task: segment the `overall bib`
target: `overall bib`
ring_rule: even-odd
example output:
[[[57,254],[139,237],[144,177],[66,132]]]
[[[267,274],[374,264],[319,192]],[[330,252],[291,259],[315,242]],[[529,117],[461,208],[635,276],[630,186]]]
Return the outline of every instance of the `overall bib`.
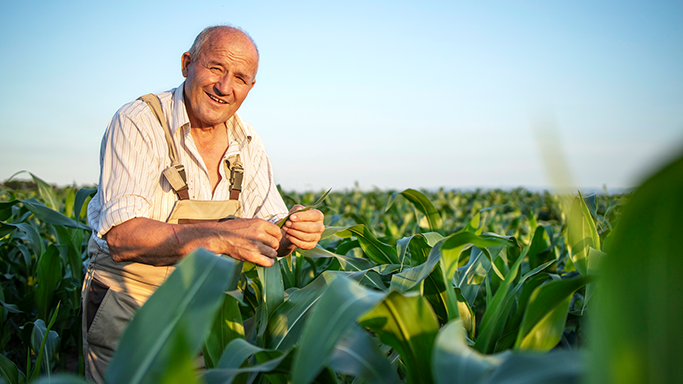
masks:
[[[99,247],[92,237],[88,245],[88,252],[90,259],[82,289],[82,332],[86,379],[100,383],[104,383],[104,372],[110,362],[122,333],[136,311],[166,279],[176,267],[170,266],[155,266],[132,262],[114,262],[110,254]],[[239,197],[243,176],[243,170],[239,155],[229,157],[224,163],[226,175],[230,175],[230,200],[222,201],[208,201],[190,200],[184,168],[178,161],[177,151],[159,101],[155,95],[149,94],[139,98],[148,104],[164,129],[172,165],[163,172],[179,198],[166,222],[176,224],[190,224],[211,221],[216,221],[241,217],[241,208]]]

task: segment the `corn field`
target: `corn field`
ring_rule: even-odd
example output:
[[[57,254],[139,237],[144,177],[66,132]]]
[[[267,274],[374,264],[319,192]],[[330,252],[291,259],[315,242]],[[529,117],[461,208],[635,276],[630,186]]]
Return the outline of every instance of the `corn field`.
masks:
[[[683,333],[678,323],[683,314],[682,270],[683,157],[650,178],[632,194],[560,196],[524,190],[426,191],[332,191],[319,208],[326,214],[326,229],[317,248],[280,259],[273,267],[265,268],[198,250],[179,262],[177,269],[136,314],[124,334],[105,378],[108,384],[155,383],[415,383],[674,382],[683,378],[681,365]],[[43,382],[82,383],[80,289],[88,259],[85,251],[90,232],[83,212],[95,189],[70,187],[58,189],[31,174],[32,182],[5,181],[0,192],[0,351],[0,378],[7,383]],[[287,204],[311,205],[321,192],[283,192]],[[195,365],[200,354],[206,368],[197,372]]]

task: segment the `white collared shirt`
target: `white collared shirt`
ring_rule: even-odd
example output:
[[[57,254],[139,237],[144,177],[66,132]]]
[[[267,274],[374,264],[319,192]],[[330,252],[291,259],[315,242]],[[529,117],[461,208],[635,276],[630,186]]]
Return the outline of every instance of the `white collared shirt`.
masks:
[[[151,110],[144,101],[136,100],[120,108],[111,120],[102,140],[100,155],[100,177],[98,190],[88,206],[88,220],[96,241],[103,250],[108,251],[107,243],[102,237],[114,226],[136,217],[143,217],[166,222],[178,198],[161,172],[172,165],[164,131]],[[239,152],[244,169],[244,177],[240,199],[242,206],[242,217],[267,219],[274,222],[286,216],[287,208],[276,188],[271,165],[262,142],[253,128],[235,114],[226,124],[228,132],[229,146],[223,158]],[[158,95],[178,150],[178,161],[185,166],[190,200],[229,200],[229,177],[221,165],[219,169],[221,179],[213,194],[207,169],[196,147],[190,131],[190,124],[183,98],[183,85]]]

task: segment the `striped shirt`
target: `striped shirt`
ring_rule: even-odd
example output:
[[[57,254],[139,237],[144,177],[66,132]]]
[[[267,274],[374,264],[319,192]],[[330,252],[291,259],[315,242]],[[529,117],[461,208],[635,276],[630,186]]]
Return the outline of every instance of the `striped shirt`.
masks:
[[[113,227],[133,218],[141,217],[164,221],[169,217],[178,198],[162,173],[171,163],[164,130],[149,107],[143,101],[137,100],[123,106],[112,118],[102,140],[100,154],[100,177],[98,190],[88,206],[88,219],[94,237],[101,249],[108,252],[107,243],[102,237]],[[240,199],[242,206],[242,217],[264,218],[274,223],[287,215],[287,208],[277,190],[274,180],[271,165],[263,144],[253,128],[236,114],[226,122],[229,144],[223,160],[239,152],[244,168],[244,177]],[[190,200],[229,200],[229,178],[223,166],[218,167],[221,178],[213,193],[207,169],[190,133],[190,124],[183,97],[183,85],[158,95],[178,151],[178,161],[185,166]]]

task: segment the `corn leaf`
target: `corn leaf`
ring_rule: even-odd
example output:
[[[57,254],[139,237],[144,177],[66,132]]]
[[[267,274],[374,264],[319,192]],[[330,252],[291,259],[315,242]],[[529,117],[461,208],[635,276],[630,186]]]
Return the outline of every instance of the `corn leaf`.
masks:
[[[584,371],[580,353],[571,351],[552,351],[544,354],[534,353],[515,353],[510,355],[492,374],[483,384],[544,384],[548,383],[559,384],[573,384],[582,382]]]
[[[160,381],[159,373],[165,371],[171,363],[175,335],[180,332],[184,332],[190,353],[198,353],[215,317],[215,313],[220,307],[223,294],[234,273],[238,273],[235,260],[225,257],[220,257],[201,249],[185,257],[170,276],[138,311],[121,338],[119,346],[105,375],[106,382],[112,384],[154,383]]]
[[[82,229],[88,231],[91,229],[87,225],[80,223],[47,206],[35,199],[28,199],[24,200],[21,200],[22,204],[40,220],[55,225],[62,225],[66,227]]]
[[[398,256],[395,248],[379,241],[367,228],[365,225],[360,224],[348,227],[334,233],[337,237],[347,238],[354,235],[358,240],[361,247],[369,259],[379,264],[399,264]]]
[[[491,374],[505,359],[508,354],[500,355],[484,355],[473,349],[467,344],[466,333],[461,320],[457,319],[450,322],[440,329],[435,339],[432,369],[436,384],[465,383],[478,383]]]
[[[59,203],[54,191],[53,187],[48,184],[44,181],[32,173],[29,173],[34,181],[38,187],[40,196],[45,202],[46,206],[51,209],[57,211],[59,210]]]
[[[624,383],[667,383],[680,382],[683,376],[683,328],[680,324],[683,317],[683,291],[680,286],[683,279],[683,258],[680,253],[683,248],[683,173],[683,154],[679,153],[679,157],[647,180],[630,196],[614,232],[610,247],[604,251],[608,254],[598,272],[599,282],[591,308],[590,346],[591,344],[589,383],[619,382]]]
[[[257,335],[261,341],[261,345],[265,345],[265,333],[268,324],[268,320],[275,309],[284,302],[284,286],[280,264],[281,260],[275,260],[274,266],[269,267],[264,267],[258,266],[257,270],[262,289],[261,291],[260,312],[261,316],[260,321],[259,330]]]
[[[336,345],[330,360],[329,365],[334,371],[344,374],[353,376],[360,380],[370,383],[385,383],[387,384],[400,382],[397,372],[392,366],[390,362],[378,347],[377,343],[373,340],[369,334],[358,327],[353,327],[350,333]]]
[[[554,348],[560,340],[564,328],[571,299],[575,291],[587,284],[588,279],[584,277],[574,279],[555,281],[539,286],[531,295],[519,332],[515,345],[516,349],[544,352]]]
[[[210,333],[205,342],[203,349],[203,354],[206,368],[210,369],[215,367],[228,344],[235,339],[244,339],[244,327],[242,321],[242,317],[239,308],[239,303],[237,299],[227,294],[224,294],[222,306],[218,311]]]
[[[396,192],[392,194],[385,209],[386,213],[392,205],[396,197],[400,195],[409,200],[427,219],[431,231],[442,231],[442,219],[440,215],[429,199],[422,193],[413,189],[407,189],[401,192]]]
[[[306,384],[311,382],[322,370],[332,354],[337,343],[347,332],[361,315],[376,305],[385,295],[381,293],[368,289],[342,276],[338,276],[331,282],[329,286],[320,297],[307,322],[294,358],[291,379],[293,384]]]
[[[62,278],[62,271],[58,248],[54,245],[50,245],[38,261],[37,269],[38,285],[36,291],[35,298],[36,304],[38,308],[39,318],[47,318],[52,307],[52,302],[55,290]]]
[[[496,292],[487,304],[487,308],[480,325],[480,332],[474,346],[479,351],[483,353],[490,353],[493,349],[497,340],[503,331],[502,326],[507,318],[510,310],[508,295],[509,290],[519,271],[519,267],[525,255],[521,255],[510,268],[508,273]],[[487,294],[490,290],[487,285]]]
[[[24,375],[13,362],[2,354],[0,354],[0,377],[8,384],[24,384],[26,380]]]
[[[431,361],[433,344],[439,329],[439,324],[436,316],[427,300],[421,296],[404,296],[398,292],[393,291],[376,307],[359,319],[361,325],[368,328],[379,337],[382,342],[389,345],[397,351],[405,364],[409,383],[432,383]]]
[[[321,296],[328,286],[338,275],[331,272],[324,272],[312,282],[305,287],[292,292],[284,303],[277,308],[273,313],[269,321],[266,336],[266,343],[267,347],[275,350],[285,351],[293,347],[299,340],[304,330],[304,327],[314,305],[320,300]]]

